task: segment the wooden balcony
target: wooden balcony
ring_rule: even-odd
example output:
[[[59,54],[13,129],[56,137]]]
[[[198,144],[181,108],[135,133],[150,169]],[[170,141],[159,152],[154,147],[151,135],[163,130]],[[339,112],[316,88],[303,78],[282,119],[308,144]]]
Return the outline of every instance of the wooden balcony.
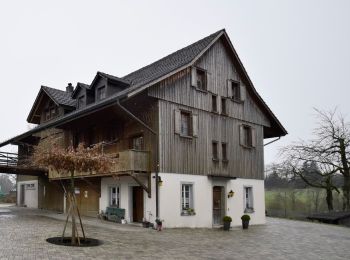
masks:
[[[107,176],[110,176],[114,174],[118,174],[134,172],[151,172],[150,157],[150,152],[146,151],[126,150],[111,155],[116,156],[116,163],[111,172],[104,173],[88,172],[75,172],[74,175],[75,178],[84,177]],[[49,179],[65,179],[70,178],[70,174],[67,172],[61,172],[59,173],[53,169],[49,169]]]

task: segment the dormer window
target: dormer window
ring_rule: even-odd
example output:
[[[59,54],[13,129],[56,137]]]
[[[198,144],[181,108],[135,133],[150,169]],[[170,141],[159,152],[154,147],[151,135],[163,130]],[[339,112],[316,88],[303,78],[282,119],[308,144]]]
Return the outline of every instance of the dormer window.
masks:
[[[98,100],[101,100],[106,98],[106,87],[104,86],[97,89],[97,94]]]
[[[47,106],[45,110],[44,111],[44,120],[47,121],[52,119],[58,116],[58,109],[56,105],[51,101],[50,101]]]
[[[84,102],[85,96],[82,96],[78,98],[78,103],[77,104],[78,108],[82,108],[84,106]]]

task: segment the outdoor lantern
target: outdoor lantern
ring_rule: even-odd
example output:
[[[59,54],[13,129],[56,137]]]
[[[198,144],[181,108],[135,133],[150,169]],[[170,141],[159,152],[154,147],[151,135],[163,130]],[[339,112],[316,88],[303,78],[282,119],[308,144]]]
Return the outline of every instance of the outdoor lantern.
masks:
[[[162,186],[163,182],[160,176],[158,176],[158,182],[159,186]]]
[[[231,189],[228,193],[228,198],[230,198],[234,196],[234,193]]]

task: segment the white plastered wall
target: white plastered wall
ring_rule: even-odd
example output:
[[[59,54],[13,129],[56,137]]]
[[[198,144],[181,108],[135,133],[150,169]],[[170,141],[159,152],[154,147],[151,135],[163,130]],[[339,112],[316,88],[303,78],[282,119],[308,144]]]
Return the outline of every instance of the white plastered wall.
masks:
[[[31,180],[29,181],[21,181],[17,182],[17,205],[20,205],[21,191],[21,185],[25,185],[24,190],[25,194],[24,199],[24,205],[25,205],[29,208],[38,208],[38,181],[36,180]],[[34,184],[34,188],[30,188],[30,189],[27,188],[27,184]]]
[[[120,208],[125,208],[125,218],[128,222],[132,222],[132,193],[131,191],[133,186],[139,186],[139,184],[133,179],[130,177],[125,176],[117,178],[107,177],[101,179],[101,188],[100,207],[100,211],[103,210],[104,212],[109,205],[110,197],[110,187],[115,186],[120,186]],[[151,177],[152,183],[152,196],[151,200],[148,196],[148,192],[144,191],[144,216],[148,221],[154,222],[156,217],[155,204],[155,186],[154,184],[155,180]],[[147,181],[146,178],[143,178],[144,184],[147,185]],[[155,175],[152,173],[152,177]]]
[[[205,176],[171,173],[158,173],[162,180],[162,186],[159,187],[159,208],[160,218],[164,221],[163,225],[166,227],[204,227],[209,228],[213,227],[213,213],[212,209],[213,199],[212,194],[213,186],[223,186],[225,214],[231,216],[233,220],[231,226],[237,226],[241,225],[241,217],[244,213],[244,186],[253,187],[254,212],[249,214],[251,217],[251,224],[265,224],[265,217],[264,181],[252,179],[235,179],[213,178]],[[110,186],[120,186],[120,207],[126,209],[126,219],[128,222],[132,221],[132,200],[131,187],[139,185],[130,177],[121,177],[114,180],[111,176],[106,178],[102,178],[101,185],[100,210],[105,210],[109,203],[110,196],[109,191]],[[181,216],[181,183],[189,183],[193,184],[193,202],[196,215],[190,216]],[[152,173],[152,199],[148,198],[147,192],[144,192],[144,217],[153,223],[156,217],[155,204],[155,180]],[[231,198],[227,197],[228,192],[232,190],[235,195]],[[146,186],[148,181],[143,179]]]
[[[214,178],[203,176],[182,174],[160,173],[163,183],[159,190],[160,200],[160,218],[164,220],[164,226],[169,227],[213,227],[213,212],[212,208],[213,200],[212,194],[213,186],[223,186],[225,214],[231,216],[233,220],[231,225],[236,226],[241,225],[241,217],[244,213],[244,197],[243,190],[244,186],[253,187],[254,212],[249,214],[251,217],[251,224],[265,224],[265,218],[264,181],[251,179],[234,179]],[[193,202],[196,215],[190,216],[181,216],[181,183],[189,183],[193,184]],[[229,199],[227,195],[230,190],[234,191],[234,196]]]

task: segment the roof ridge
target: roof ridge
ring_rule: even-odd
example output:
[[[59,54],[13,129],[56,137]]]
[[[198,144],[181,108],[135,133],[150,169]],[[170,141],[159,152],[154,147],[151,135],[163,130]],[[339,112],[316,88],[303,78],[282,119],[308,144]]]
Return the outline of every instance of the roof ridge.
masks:
[[[219,35],[222,32],[226,30],[224,29],[222,29],[205,37],[192,43],[167,55],[149,64],[134,71],[122,77],[122,79],[124,79],[131,76],[131,75],[141,71],[142,70],[143,70],[150,67],[156,63],[165,60],[171,56],[181,52],[182,51],[195,45],[205,40],[206,39]]]

